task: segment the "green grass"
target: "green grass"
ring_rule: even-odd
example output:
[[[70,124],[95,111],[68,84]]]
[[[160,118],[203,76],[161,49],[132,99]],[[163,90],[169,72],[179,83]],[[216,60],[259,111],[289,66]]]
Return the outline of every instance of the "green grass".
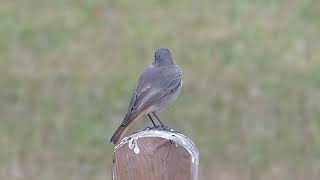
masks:
[[[318,179],[320,172],[320,2],[315,0],[251,1],[246,0],[206,1],[174,1],[144,0],[135,2],[126,0],[116,1],[37,1],[19,2],[3,0],[0,7],[0,173],[0,179],[69,179],[111,179],[111,157],[114,145],[108,143],[109,138],[124,116],[131,95],[139,75],[152,61],[154,50],[158,47],[170,47],[177,62],[184,70],[184,89],[174,106],[160,115],[171,126],[189,136],[197,145],[200,151],[200,179],[220,179],[224,180],[243,179],[282,179]],[[150,124],[146,118],[132,126],[131,133]]]

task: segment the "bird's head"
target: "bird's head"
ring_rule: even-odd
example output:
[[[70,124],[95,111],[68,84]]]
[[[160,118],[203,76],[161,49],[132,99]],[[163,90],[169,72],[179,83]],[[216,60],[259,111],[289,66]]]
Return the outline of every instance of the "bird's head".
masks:
[[[170,65],[175,63],[173,58],[172,57],[170,50],[166,48],[158,48],[155,53],[154,63],[152,64],[157,65],[161,65],[159,66],[166,65]]]

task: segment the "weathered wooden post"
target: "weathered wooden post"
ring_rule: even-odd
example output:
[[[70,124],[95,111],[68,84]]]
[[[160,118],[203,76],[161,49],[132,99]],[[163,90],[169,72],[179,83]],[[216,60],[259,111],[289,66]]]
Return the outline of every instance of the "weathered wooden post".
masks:
[[[123,139],[118,146],[115,147],[113,158],[113,180],[196,180],[198,176],[199,154],[198,150],[192,141],[183,134],[169,130],[148,129],[136,133]]]

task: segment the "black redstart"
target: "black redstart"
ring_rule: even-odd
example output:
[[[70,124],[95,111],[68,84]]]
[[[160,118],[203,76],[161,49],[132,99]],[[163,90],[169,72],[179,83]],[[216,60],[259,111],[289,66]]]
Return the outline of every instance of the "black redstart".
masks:
[[[162,127],[164,126],[156,114],[158,112],[164,109],[174,102],[180,92],[182,85],[182,71],[180,67],[176,64],[173,58],[169,49],[165,48],[158,48],[155,53],[154,61],[151,66],[146,69],[141,75],[139,79],[138,86],[135,92],[132,97],[126,114],[123,121],[119,127],[113,135],[110,141],[116,144],[128,129],[132,123],[144,115],[147,114],[155,127],[155,124],[151,117],[150,113],[152,113],[160,123]]]

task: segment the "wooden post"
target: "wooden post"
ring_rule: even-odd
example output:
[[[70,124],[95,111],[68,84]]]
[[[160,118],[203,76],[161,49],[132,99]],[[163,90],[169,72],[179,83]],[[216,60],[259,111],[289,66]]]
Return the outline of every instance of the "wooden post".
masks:
[[[152,129],[148,129],[134,134],[123,139],[118,146],[115,147],[113,158],[113,180],[196,180],[198,176],[199,153],[194,143],[183,134],[166,130]]]

